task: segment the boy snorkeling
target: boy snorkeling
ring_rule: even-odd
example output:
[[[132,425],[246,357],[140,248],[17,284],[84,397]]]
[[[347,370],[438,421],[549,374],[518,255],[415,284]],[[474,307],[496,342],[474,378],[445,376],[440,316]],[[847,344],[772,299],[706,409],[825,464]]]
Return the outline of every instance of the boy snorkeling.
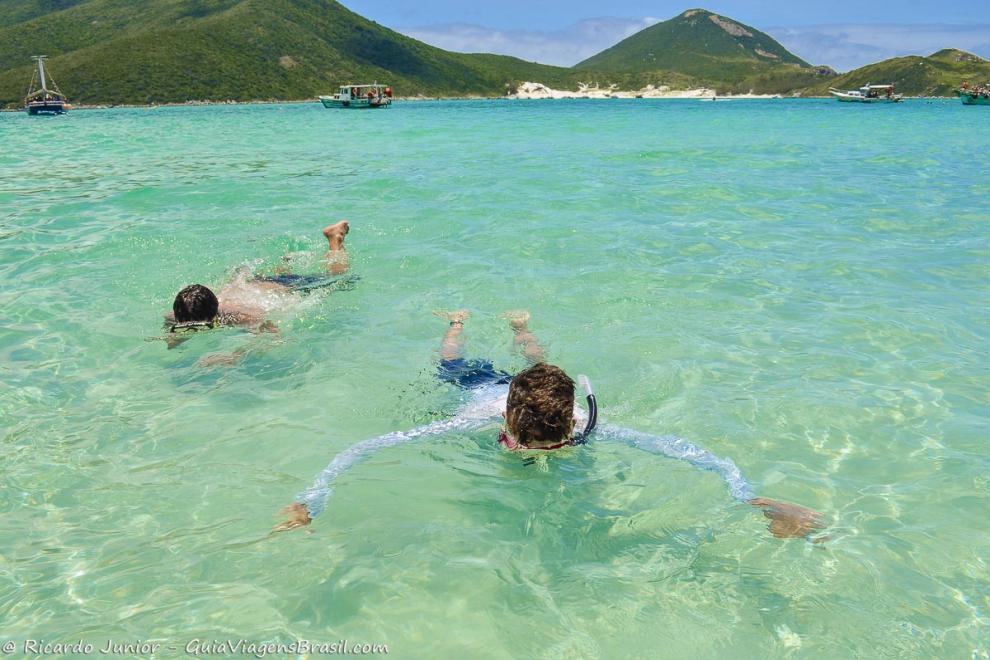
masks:
[[[437,421],[411,430],[394,432],[355,444],[336,456],[317,478],[313,485],[298,496],[297,501],[281,510],[289,519],[274,527],[273,532],[289,530],[307,525],[323,511],[337,477],[377,450],[454,431],[470,431],[488,426],[501,415],[504,423],[499,436],[499,445],[510,451],[547,451],[586,444],[589,437],[617,439],[649,452],[683,460],[699,468],[715,472],[723,478],[733,498],[760,509],[770,521],[768,528],[776,538],[802,538],[826,526],[822,514],[804,507],[757,496],[734,463],[676,436],[659,436],[609,425],[597,428],[597,404],[588,378],[578,377],[587,395],[588,413],[575,404],[574,382],[561,368],[544,363],[544,350],[528,327],[529,313],[523,310],[505,313],[514,334],[514,343],[528,359],[530,366],[514,376],[495,369],[489,360],[464,360],[462,334],[469,311],[437,312],[450,323],[441,342],[438,378],[473,393],[472,400],[452,418]],[[574,429],[582,419],[586,420],[583,431],[575,434]]]
[[[168,332],[166,339],[169,348],[173,348],[189,338],[191,331],[224,327],[241,327],[253,332],[279,332],[275,324],[265,318],[267,311],[288,301],[288,297],[296,292],[334,285],[338,280],[334,276],[345,274],[350,262],[343,242],[349,230],[349,223],[345,219],[324,228],[322,233],[328,241],[329,249],[326,258],[326,275],[296,275],[283,266],[270,276],[248,276],[242,271],[222,287],[218,295],[202,284],[193,284],[185,287],[175,296],[172,312],[165,315],[165,326]],[[200,362],[207,365],[234,363],[244,355],[245,351],[236,351],[229,355],[208,356]]]

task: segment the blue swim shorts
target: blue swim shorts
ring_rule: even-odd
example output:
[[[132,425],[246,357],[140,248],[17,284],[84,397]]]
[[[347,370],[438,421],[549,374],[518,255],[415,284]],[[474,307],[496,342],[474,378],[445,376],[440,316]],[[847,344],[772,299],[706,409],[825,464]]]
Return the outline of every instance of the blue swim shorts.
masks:
[[[358,278],[351,275],[338,276],[324,275],[302,275],[289,273],[258,277],[257,281],[271,282],[285,286],[295,291],[304,292],[322,288],[330,288],[336,291],[353,289]]]
[[[511,381],[512,375],[504,371],[496,370],[490,361],[479,359],[466,360],[462,358],[440,360],[438,371],[438,379],[465,389],[470,389],[492,384],[507,384]]]

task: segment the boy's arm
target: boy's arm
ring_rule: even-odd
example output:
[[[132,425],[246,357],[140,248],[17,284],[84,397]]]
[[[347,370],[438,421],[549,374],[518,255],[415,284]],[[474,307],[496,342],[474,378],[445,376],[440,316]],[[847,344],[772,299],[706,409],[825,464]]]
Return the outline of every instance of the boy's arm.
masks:
[[[654,453],[683,460],[698,468],[715,472],[721,476],[728,486],[731,495],[736,499],[761,509],[770,522],[769,529],[776,538],[801,538],[825,527],[824,518],[819,512],[797,505],[755,496],[752,488],[733,461],[718,456],[679,437],[670,435],[659,436],[614,426],[602,426],[598,433],[624,441],[635,447]]]
[[[731,495],[736,499],[744,502],[753,499],[755,495],[751,487],[742,475],[740,470],[730,459],[720,458],[704,448],[699,447],[682,438],[671,435],[659,436],[611,425],[599,426],[599,434],[621,440],[633,446],[655,454],[659,454],[685,461],[698,468],[715,472],[721,476],[728,486]]]
[[[231,366],[238,364],[250,351],[257,350],[262,347],[253,338],[250,343],[236,349],[229,353],[217,353],[205,355],[197,361],[197,365],[202,367]],[[279,329],[273,322],[253,318],[236,324],[255,334],[267,333],[279,335]]]
[[[467,418],[459,417],[434,422],[411,430],[394,432],[357,443],[337,455],[318,476],[312,486],[298,495],[296,501],[283,509],[281,513],[288,516],[288,520],[274,527],[273,532],[289,530],[307,525],[325,509],[326,503],[333,491],[333,486],[337,478],[351,467],[367,458],[376,451],[457,430],[468,430],[485,425],[491,418]]]

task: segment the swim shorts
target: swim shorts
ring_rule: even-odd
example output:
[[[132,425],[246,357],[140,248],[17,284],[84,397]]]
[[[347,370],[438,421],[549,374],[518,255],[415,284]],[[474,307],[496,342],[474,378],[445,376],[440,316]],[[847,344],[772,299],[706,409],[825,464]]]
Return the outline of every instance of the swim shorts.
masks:
[[[438,371],[438,379],[465,389],[470,389],[492,384],[507,384],[512,380],[512,375],[504,371],[496,370],[490,361],[478,359],[466,360],[462,358],[440,360]]]
[[[302,275],[289,273],[258,277],[257,281],[270,282],[285,286],[295,291],[304,292],[322,288],[331,288],[335,290],[349,290],[353,289],[358,278],[352,275],[339,276],[317,275]]]

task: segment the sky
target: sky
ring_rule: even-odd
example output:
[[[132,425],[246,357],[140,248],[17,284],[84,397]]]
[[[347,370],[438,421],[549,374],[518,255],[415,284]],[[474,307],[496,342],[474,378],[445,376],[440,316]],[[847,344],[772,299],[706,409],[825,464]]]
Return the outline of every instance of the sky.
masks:
[[[461,0],[342,0],[346,7],[387,27],[450,51],[501,53],[543,63],[570,66],[659,21],[673,17],[693,5],[662,0],[504,0],[493,2],[465,2]],[[960,48],[990,59],[990,0],[849,0],[772,2],[768,0],[716,0],[700,6],[769,33],[795,54],[813,64],[826,64],[841,72],[894,56],[913,54],[927,55],[946,47]]]

